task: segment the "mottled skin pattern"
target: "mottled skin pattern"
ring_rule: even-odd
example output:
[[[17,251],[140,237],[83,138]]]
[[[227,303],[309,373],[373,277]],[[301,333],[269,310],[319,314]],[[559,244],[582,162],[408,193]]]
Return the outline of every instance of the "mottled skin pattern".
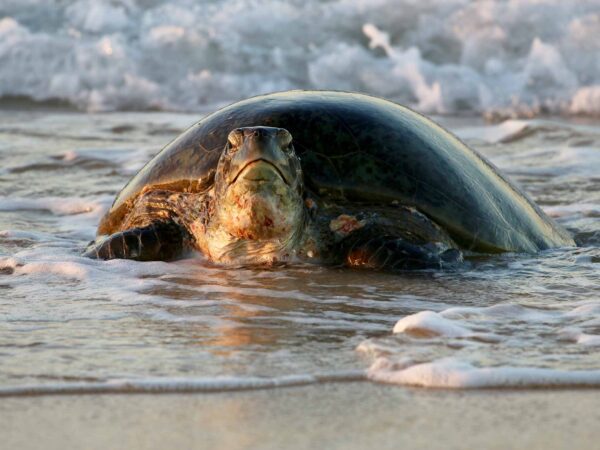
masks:
[[[87,248],[86,255],[91,257],[103,259],[132,259],[144,261],[153,260],[171,260],[179,258],[195,247],[195,239],[190,231],[189,224],[201,222],[207,220],[209,216],[209,197],[200,196],[194,193],[184,193],[160,189],[154,190],[150,189],[140,194],[136,200],[130,213],[126,215],[119,230],[109,236],[100,236]]]
[[[406,108],[388,101],[364,95],[329,91],[292,91],[256,97],[226,107],[204,118],[167,146],[140,171],[119,194],[112,208],[99,225],[98,235],[108,235],[122,228],[122,222],[132,209],[140,193],[146,188],[167,189],[179,192],[202,192],[212,186],[217,165],[230,131],[237,128],[263,125],[287,129],[293,135],[295,149],[301,160],[305,186],[328,204],[351,205],[358,203],[387,206],[396,202],[416,209],[440,225],[462,248],[483,252],[533,252],[554,247],[575,245],[571,236],[546,215],[491,164],[452,135],[428,119]]]
[[[424,215],[414,209],[392,204],[385,208],[358,203],[344,205],[330,204],[311,192],[305,192],[301,165],[292,145],[292,136],[284,129],[268,127],[248,127],[234,130],[228,135],[228,142],[218,162],[212,188],[196,194],[148,186],[137,196],[129,212],[125,214],[119,228],[108,237],[99,237],[86,251],[87,256],[105,259],[124,258],[143,260],[166,260],[180,257],[193,250],[199,251],[212,261],[222,263],[271,265],[282,262],[305,261],[377,269],[396,270],[438,268],[459,262],[462,256],[449,236]]]

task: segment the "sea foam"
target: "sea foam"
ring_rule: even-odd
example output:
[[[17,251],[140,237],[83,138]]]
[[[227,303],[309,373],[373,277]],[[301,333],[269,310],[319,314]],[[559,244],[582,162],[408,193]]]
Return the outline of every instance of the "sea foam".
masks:
[[[449,359],[445,359],[429,363],[416,364],[405,368],[396,369],[388,359],[382,358],[376,361],[368,372],[369,379],[379,382],[433,388],[529,388],[552,387],[600,387],[600,370],[589,370],[573,371],[528,367],[476,367],[466,362]]]
[[[173,377],[133,379],[115,379],[103,382],[78,382],[0,387],[0,397],[53,395],[94,394],[121,394],[144,393],[148,394],[171,393],[200,393],[242,391],[292,387],[316,384],[362,381],[366,378],[363,371],[347,371],[341,372],[314,374],[301,374],[276,377],[226,377],[204,378],[183,378]]]
[[[594,363],[593,352],[600,344],[600,337],[597,333],[600,315],[600,307],[596,301],[572,302],[571,309],[553,308],[540,309],[507,303],[484,307],[453,307],[439,312],[423,311],[400,318],[393,329],[394,337],[366,340],[358,346],[357,351],[374,357],[367,374],[369,379],[378,382],[434,388],[479,388],[552,387],[577,386],[600,387],[600,371]],[[577,359],[572,357],[580,353],[587,354],[587,363],[581,358],[581,367],[577,367]],[[539,354],[526,362],[529,349]],[[511,352],[516,355],[512,364]],[[544,335],[544,344],[540,340],[540,335]],[[570,359],[572,364],[565,365]]]
[[[159,109],[178,110],[197,110],[266,92],[296,88],[352,90],[387,97],[429,113],[477,112],[495,116],[529,116],[546,112],[583,115],[600,115],[600,9],[597,1],[563,2],[558,0],[497,2],[381,0],[367,2],[352,0],[290,2],[279,0],[225,0],[198,4],[184,0],[137,2],[126,0],[69,0],[62,2],[31,0],[25,2],[9,1],[0,6],[0,96],[24,96],[37,101],[60,99],[87,110]]]

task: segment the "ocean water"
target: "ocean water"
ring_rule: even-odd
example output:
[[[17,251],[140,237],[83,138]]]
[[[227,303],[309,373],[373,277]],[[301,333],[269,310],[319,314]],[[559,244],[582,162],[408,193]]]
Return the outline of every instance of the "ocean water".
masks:
[[[517,0],[499,1],[437,0],[147,0],[1,0],[0,5],[0,97],[23,97],[36,101],[66,102],[88,111],[139,110],[201,111],[207,104],[218,105],[257,94],[294,88],[351,90],[386,97],[431,114],[481,113],[493,118],[530,117],[540,114],[600,115],[600,0]]]
[[[265,270],[215,267],[198,257],[176,262],[97,261],[81,257],[80,252],[94,236],[97,222],[121,187],[152,155],[200,117],[201,113],[141,112],[86,113],[40,108],[0,110],[0,395],[93,392],[150,392],[240,390],[348,380],[444,388],[584,386],[600,387],[600,124],[592,119],[538,118],[489,124],[480,119],[445,116],[435,118],[495,163],[575,236],[580,246],[547,251],[536,255],[508,254],[475,258],[458,271],[389,274],[305,265]]]
[[[0,395],[67,392],[200,391],[261,388],[348,380],[444,388],[575,386],[600,386],[600,4],[600,0],[417,1],[409,0],[0,0],[0,381]],[[574,234],[580,246],[527,255],[480,256],[454,272],[419,272],[399,275],[305,266],[264,270],[215,267],[198,258],[175,262],[94,261],[79,256],[115,195],[138,169],[175,136],[214,108],[248,96],[292,88],[352,90],[382,96],[431,115],[506,172],[552,216]]]

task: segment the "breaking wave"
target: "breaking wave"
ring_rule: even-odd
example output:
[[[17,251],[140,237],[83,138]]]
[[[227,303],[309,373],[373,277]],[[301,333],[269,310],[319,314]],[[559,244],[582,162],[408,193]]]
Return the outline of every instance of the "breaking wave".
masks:
[[[585,115],[600,115],[600,1],[562,2],[558,0],[514,0],[503,2],[384,0],[365,1],[351,0],[229,0],[197,2],[186,0],[69,0],[60,2],[41,0],[5,0],[0,7],[0,97],[25,97],[35,101],[61,100],[90,111],[157,109],[195,111],[263,93],[294,88],[353,90],[390,98],[428,113],[479,113],[494,117],[530,116],[542,113]]]

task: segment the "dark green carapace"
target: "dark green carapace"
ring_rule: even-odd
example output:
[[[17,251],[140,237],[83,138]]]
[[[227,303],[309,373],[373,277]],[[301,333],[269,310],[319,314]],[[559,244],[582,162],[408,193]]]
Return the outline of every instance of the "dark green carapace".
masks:
[[[414,208],[444,229],[461,248],[481,252],[533,252],[554,247],[575,245],[573,239],[489,162],[450,133],[429,119],[403,106],[381,99],[359,94],[324,91],[292,91],[260,96],[232,104],[202,119],[158,153],[123,189],[99,227],[99,235],[111,234],[118,230],[129,209],[141,192],[153,188],[192,193],[211,189],[217,164],[226,144],[228,134],[236,128],[262,126],[284,128],[292,134],[295,151],[300,158],[306,189],[315,194],[325,203],[343,206],[372,205],[384,209],[396,204]]]

